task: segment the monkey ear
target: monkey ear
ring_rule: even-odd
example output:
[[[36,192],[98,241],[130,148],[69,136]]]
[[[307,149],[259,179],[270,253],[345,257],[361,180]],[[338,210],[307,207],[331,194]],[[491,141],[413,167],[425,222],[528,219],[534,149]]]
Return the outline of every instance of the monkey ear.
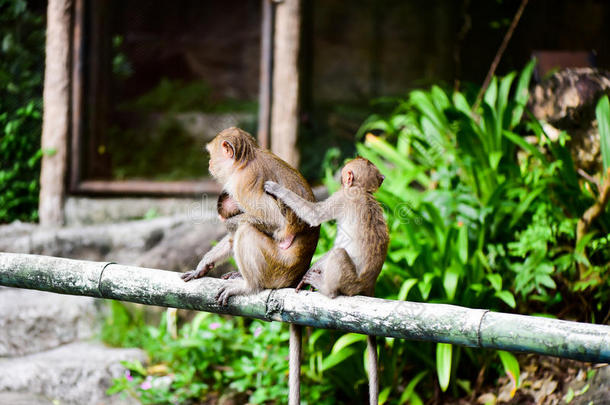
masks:
[[[347,170],[346,173],[346,185],[347,187],[351,187],[353,183],[354,176],[353,171],[349,170]]]
[[[225,157],[233,159],[235,155],[235,149],[231,142],[224,140],[221,145],[223,150],[223,153]]]
[[[380,187],[383,182],[385,178],[385,176],[381,174],[379,174],[379,185]]]

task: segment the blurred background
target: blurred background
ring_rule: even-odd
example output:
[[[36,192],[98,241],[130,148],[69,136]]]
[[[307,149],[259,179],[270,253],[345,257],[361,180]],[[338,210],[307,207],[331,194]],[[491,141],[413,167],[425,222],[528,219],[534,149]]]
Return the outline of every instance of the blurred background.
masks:
[[[209,176],[204,145],[225,127],[238,126],[259,137],[259,142],[297,166],[321,197],[338,187],[333,176],[345,159],[359,154],[376,163],[387,178],[377,197],[385,209],[393,242],[377,288],[377,297],[446,303],[605,324],[610,321],[610,247],[608,202],[610,145],[608,94],[610,89],[610,2],[602,0],[504,0],[354,1],[182,0],[175,2],[144,0],[0,0],[0,225],[0,250],[117,262],[182,271],[192,268],[224,231],[214,212],[218,187]],[[1,356],[23,365],[17,355],[30,355],[96,336],[113,345],[145,349],[149,362],[133,360],[116,369],[117,359],[99,368],[111,370],[78,394],[52,389],[52,374],[35,388],[0,382],[0,393],[25,392],[70,403],[93,397],[105,402],[108,387],[116,400],[146,403],[285,403],[287,326],[206,314],[181,314],[174,332],[168,326],[169,313],[116,303],[90,303],[91,335],[71,333],[34,349],[16,349],[8,336]],[[381,339],[382,403],[537,403],[605,403],[610,372],[595,365],[531,356]],[[336,332],[308,330],[304,364],[304,403],[360,403],[366,395],[362,339],[343,340]],[[34,325],[58,315],[44,312],[54,298],[44,297],[29,321]],[[297,34],[287,48],[277,48],[281,20]],[[55,67],[45,75],[45,31],[54,16],[56,46],[46,46],[46,63]],[[318,255],[330,248],[335,231],[331,225],[323,227]],[[281,102],[297,106],[292,116],[281,116],[273,108]],[[65,115],[46,116],[43,130],[43,110],[61,105],[65,101]],[[292,54],[294,75],[281,79],[274,75],[288,65]],[[289,122],[294,130],[279,132],[275,122]],[[290,17],[280,14],[282,6],[297,11]],[[298,92],[287,90],[289,82],[298,83]],[[290,145],[286,156],[276,145]],[[43,106],[43,86],[49,97]],[[15,317],[6,311],[0,320]]]

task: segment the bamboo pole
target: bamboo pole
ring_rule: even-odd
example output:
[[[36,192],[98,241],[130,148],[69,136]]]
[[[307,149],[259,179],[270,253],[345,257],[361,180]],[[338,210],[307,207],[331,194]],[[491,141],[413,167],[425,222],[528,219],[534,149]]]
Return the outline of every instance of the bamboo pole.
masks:
[[[318,293],[305,291],[297,294],[293,289],[266,290],[255,295],[232,297],[227,306],[217,305],[215,298],[218,290],[226,281],[207,277],[186,283],[174,272],[114,264],[23,254],[0,253],[0,285],[41,290],[66,294],[92,296],[154,305],[244,316],[270,321],[280,321],[321,328],[336,329],[348,332],[407,339],[449,343],[472,347],[528,352],[592,362],[610,362],[610,326],[580,323],[546,318],[493,312],[442,304],[431,304],[373,298],[364,296],[328,298]]]

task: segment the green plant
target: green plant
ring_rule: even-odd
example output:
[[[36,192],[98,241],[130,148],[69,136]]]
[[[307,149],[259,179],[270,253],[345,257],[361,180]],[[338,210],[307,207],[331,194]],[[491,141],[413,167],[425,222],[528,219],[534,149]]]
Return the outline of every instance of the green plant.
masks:
[[[596,108],[596,115],[599,131],[603,165],[604,171],[607,171],[610,167],[610,102],[607,94],[598,101]]]
[[[557,313],[559,309],[575,317],[597,319],[609,311],[610,217],[598,217],[585,239],[576,244],[575,226],[582,214],[595,200],[595,195],[579,178],[565,143],[569,134],[562,134],[557,141],[550,142],[540,123],[523,113],[533,64],[529,64],[519,75],[513,73],[492,81],[479,111],[471,111],[470,99],[461,93],[450,94],[439,88],[412,92],[388,115],[374,115],[363,125],[359,135],[365,142],[357,144],[358,153],[374,162],[387,177],[376,197],[384,206],[391,237],[389,253],[375,293],[382,298],[457,304],[476,308],[549,314]],[[164,326],[148,329],[139,345],[148,349],[154,360],[148,369],[129,363],[130,374],[115,382],[114,390],[130,391],[144,402],[196,401],[219,394],[222,386],[248,396],[250,402],[283,401],[286,379],[286,326],[200,314],[192,324],[184,326],[176,340],[164,333]],[[474,392],[471,383],[482,369],[491,379],[504,372],[519,386],[520,366],[512,354],[387,338],[380,339],[381,404],[421,404],[435,393],[447,396]],[[303,397],[316,403],[355,403],[366,397],[365,336],[322,330],[308,330],[304,352]],[[324,179],[331,192],[338,187],[333,175],[341,152],[332,150],[325,156]],[[323,224],[316,257],[331,248],[336,230],[333,225]],[[584,264],[593,277],[582,282],[577,265]],[[271,370],[264,375],[250,357],[261,360]],[[255,333],[258,327],[270,334],[261,340]],[[583,311],[581,298],[592,304]],[[229,368],[214,368],[221,363]]]
[[[41,156],[40,147],[42,78],[44,62],[44,22],[41,10],[32,10],[25,0],[0,0],[0,223],[16,220],[31,221],[37,220],[40,160]]]
[[[533,61],[518,75],[514,73],[492,80],[479,110],[473,111],[468,98],[458,91],[450,95],[435,85],[428,91],[413,90],[406,100],[398,100],[396,109],[390,115],[373,115],[364,124],[358,134],[365,142],[357,145],[358,153],[375,163],[387,178],[376,196],[385,207],[391,236],[389,253],[377,286],[377,295],[386,298],[459,304],[470,307],[535,312],[549,312],[560,304],[569,307],[577,292],[587,288],[594,299],[589,311],[592,318],[607,311],[607,283],[603,277],[608,271],[606,252],[600,256],[600,246],[607,246],[603,231],[609,225],[607,217],[599,220],[594,234],[580,246],[575,243],[576,222],[595,199],[580,182],[566,144],[567,134],[562,134],[557,142],[550,142],[540,123],[524,113]],[[491,360],[470,349],[438,344],[435,349],[427,344],[395,341],[385,347],[391,354],[385,360],[384,367],[389,374],[382,377],[394,389],[408,385],[399,372],[406,367],[401,357],[407,356],[424,369],[437,372],[441,390],[449,389],[451,380],[465,390],[469,387],[458,382],[473,377],[463,373],[462,362],[472,363],[475,369],[489,364]],[[584,286],[578,286],[578,264],[586,262],[591,272],[600,275]],[[334,234],[331,226],[323,225],[320,255],[327,245],[325,238]],[[506,355],[500,355],[506,372],[514,372],[515,368]],[[336,352],[333,357],[344,355],[344,363],[357,354]],[[599,256],[583,255],[586,245]],[[327,170],[327,182],[333,183],[331,170]],[[429,383],[418,384],[421,390],[430,389]],[[534,144],[525,140],[524,135],[533,135]]]
[[[182,327],[175,339],[167,331],[165,316],[158,327],[146,326],[139,315],[128,312],[121,303],[111,302],[112,313],[102,331],[102,336],[105,341],[114,345],[139,346],[148,352],[152,363],[146,367],[137,362],[124,362],[127,372],[115,381],[107,393],[112,394],[122,392],[138,398],[144,404],[198,403],[207,398],[233,394],[238,402],[261,403],[269,401],[284,404],[288,388],[288,329],[286,324],[255,321],[242,318],[228,318],[208,313],[198,313],[191,322]],[[308,399],[307,403],[330,403],[325,394],[331,389],[330,384],[308,378],[312,374],[306,374],[303,381],[303,397]]]

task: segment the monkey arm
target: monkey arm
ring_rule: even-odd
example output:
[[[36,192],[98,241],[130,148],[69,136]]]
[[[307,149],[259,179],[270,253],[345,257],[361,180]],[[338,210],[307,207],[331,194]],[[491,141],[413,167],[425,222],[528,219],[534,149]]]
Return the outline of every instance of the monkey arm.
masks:
[[[336,199],[335,194],[324,201],[316,203],[308,201],[302,198],[295,193],[272,181],[268,181],[263,185],[266,192],[276,197],[286,204],[297,216],[306,222],[311,226],[317,226],[322,223],[336,218]]]
[[[232,243],[232,234],[228,234],[203,256],[196,269],[182,274],[181,278],[185,281],[189,281],[193,279],[200,278],[206,275],[215,265],[223,262],[229,258],[233,250]]]

